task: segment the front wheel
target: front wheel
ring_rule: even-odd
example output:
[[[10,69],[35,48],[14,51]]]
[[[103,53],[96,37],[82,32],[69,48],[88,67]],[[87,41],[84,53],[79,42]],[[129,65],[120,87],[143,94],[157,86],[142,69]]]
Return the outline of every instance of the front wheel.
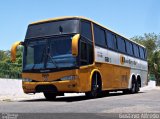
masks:
[[[96,73],[93,78],[91,86],[91,91],[86,93],[86,96],[89,98],[95,98],[99,96],[100,96],[100,95],[102,92],[102,87],[101,82],[99,78],[100,78],[97,73]]]
[[[52,101],[50,100],[55,100],[56,98],[56,93],[47,93],[45,92],[43,93],[46,99]]]

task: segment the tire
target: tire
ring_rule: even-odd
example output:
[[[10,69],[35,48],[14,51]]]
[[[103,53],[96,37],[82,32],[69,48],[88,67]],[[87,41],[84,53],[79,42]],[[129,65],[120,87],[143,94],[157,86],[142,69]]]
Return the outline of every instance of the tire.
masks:
[[[86,96],[89,98],[96,98],[100,96],[101,96],[102,90],[101,80],[98,78],[98,74],[96,73],[93,77],[91,87],[91,91],[86,93]]]
[[[136,83],[135,93],[138,93],[140,89],[140,86],[137,80]]]
[[[125,89],[124,91],[123,89],[123,94],[129,94],[130,92],[130,90],[129,89]]]
[[[132,94],[134,94],[136,91],[136,81],[134,80],[132,80],[132,83],[131,88],[129,92]]]
[[[100,95],[101,97],[105,97],[109,95],[109,91],[102,91]]]
[[[49,93],[43,92],[44,95],[46,99],[51,101],[56,99],[56,93]]]

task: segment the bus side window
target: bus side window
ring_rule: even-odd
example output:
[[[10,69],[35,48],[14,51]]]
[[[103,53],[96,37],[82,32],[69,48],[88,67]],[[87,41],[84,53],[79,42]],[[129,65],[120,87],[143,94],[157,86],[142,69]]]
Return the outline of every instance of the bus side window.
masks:
[[[135,57],[139,57],[139,49],[137,45],[135,44],[133,44],[134,53]]]
[[[86,42],[82,41],[80,43],[80,64],[83,65],[87,65],[87,46]]]
[[[148,50],[144,49],[145,60],[147,60],[147,51]]]
[[[103,47],[106,47],[106,43],[105,34],[105,30],[99,26],[94,24],[94,34],[95,44]]]
[[[93,64],[94,55],[93,54],[93,44],[88,44],[88,60],[89,64]]]
[[[126,46],[127,52],[129,55],[133,55],[133,47],[132,43],[126,40]]]
[[[113,49],[115,49],[115,45],[114,36],[111,34],[113,33],[107,32],[107,42],[108,48]]]
[[[80,64],[83,65],[93,64],[94,55],[93,52],[93,46],[92,42],[86,41],[85,41],[81,39],[80,44]]]
[[[91,27],[91,23],[87,21],[82,20],[81,23],[81,35],[89,40],[93,41],[92,40],[92,36]]]
[[[140,58],[144,59],[144,51],[142,47],[139,47],[140,51]]]
[[[118,36],[117,40],[118,50],[121,52],[125,53],[126,52],[126,48],[125,41],[124,39]]]

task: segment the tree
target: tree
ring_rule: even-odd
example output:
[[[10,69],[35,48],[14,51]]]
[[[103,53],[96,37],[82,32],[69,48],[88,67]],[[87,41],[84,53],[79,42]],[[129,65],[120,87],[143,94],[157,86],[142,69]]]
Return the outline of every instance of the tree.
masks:
[[[144,36],[136,36],[130,39],[145,46],[147,50],[148,58],[147,57],[149,69],[149,74],[154,74],[157,80],[158,83],[160,79],[160,48],[159,50],[160,46],[160,35],[156,35],[155,33],[147,33],[149,34],[144,34]]]
[[[18,48],[17,54],[16,57],[17,59],[15,63],[12,63],[10,59],[12,58],[10,58],[11,54],[10,51],[0,51],[0,77],[3,78],[21,78],[22,61],[22,52],[23,48],[19,47],[21,48]]]

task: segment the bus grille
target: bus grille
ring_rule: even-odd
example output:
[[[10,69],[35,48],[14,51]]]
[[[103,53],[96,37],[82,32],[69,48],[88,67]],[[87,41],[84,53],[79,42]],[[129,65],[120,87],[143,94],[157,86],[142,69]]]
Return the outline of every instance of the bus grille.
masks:
[[[40,85],[36,86],[36,92],[44,92],[57,93],[58,92],[57,89],[54,85]]]

